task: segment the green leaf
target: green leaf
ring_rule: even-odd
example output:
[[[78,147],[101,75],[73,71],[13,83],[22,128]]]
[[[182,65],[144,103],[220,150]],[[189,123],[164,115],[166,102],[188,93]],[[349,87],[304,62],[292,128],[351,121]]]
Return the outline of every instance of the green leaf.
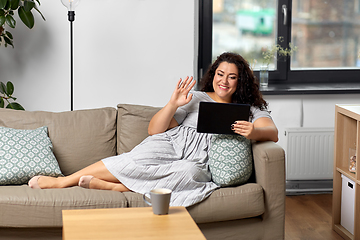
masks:
[[[7,89],[7,93],[10,97],[13,93],[14,91],[14,86],[12,82],[8,81],[6,85]]]
[[[10,2],[10,7],[12,10],[16,10],[19,6],[20,0],[9,0]]]
[[[5,43],[11,45],[14,49],[13,41],[6,36],[3,36],[3,37],[5,41]]]
[[[33,7],[36,9],[43,19],[45,21],[46,21],[45,17],[43,15],[37,7],[38,6]],[[39,5],[40,5],[40,4],[39,3]]]
[[[6,30],[5,34],[8,38],[13,39],[13,37],[11,33],[7,31]]]
[[[0,26],[4,25],[5,21],[6,21],[6,17],[4,16],[0,16]]]
[[[0,9],[0,16],[5,16],[5,11],[2,9]]]
[[[0,92],[3,94],[5,94],[6,88],[5,84],[2,82],[0,82]]]
[[[10,9],[10,2],[11,1],[7,0],[7,2],[4,8],[3,9],[7,11],[8,10]]]
[[[35,6],[35,2],[31,1],[24,1],[24,8],[26,12],[28,12],[32,10],[32,8],[36,7]]]
[[[0,7],[1,9],[5,8],[6,5],[8,0],[0,0]]]
[[[0,108],[4,108],[4,101],[2,97],[0,99]]]
[[[19,103],[13,102],[11,103],[9,103],[6,108],[8,108],[16,110],[25,110]]]
[[[16,25],[16,21],[15,20],[11,15],[7,15],[6,18],[6,22],[9,27],[14,28],[15,28]]]
[[[34,17],[32,13],[30,12],[25,11],[24,7],[21,6],[18,10],[18,12],[19,16],[22,21],[27,27],[31,29],[34,25]]]

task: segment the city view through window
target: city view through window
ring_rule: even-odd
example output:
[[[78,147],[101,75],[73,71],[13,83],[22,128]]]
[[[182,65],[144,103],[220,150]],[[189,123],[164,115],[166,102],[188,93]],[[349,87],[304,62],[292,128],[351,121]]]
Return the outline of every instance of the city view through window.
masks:
[[[360,0],[292,0],[291,21],[289,17],[287,26],[291,28],[291,43],[298,48],[291,56],[290,70],[317,69],[351,69],[360,67],[359,53],[360,49]],[[213,0],[213,34],[212,53],[213,59],[223,52],[232,51],[239,53],[252,65],[254,70],[258,70],[264,63],[263,52],[272,47],[281,37],[278,33],[278,21],[283,21],[283,13],[278,13],[278,0]],[[275,59],[269,63],[269,69],[276,69],[276,61]]]

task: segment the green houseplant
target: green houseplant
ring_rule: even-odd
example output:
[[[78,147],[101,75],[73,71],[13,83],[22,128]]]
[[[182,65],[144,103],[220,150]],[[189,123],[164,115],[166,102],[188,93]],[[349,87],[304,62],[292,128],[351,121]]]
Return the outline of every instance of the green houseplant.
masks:
[[[281,58],[285,58],[290,56],[294,53],[293,52],[297,51],[297,47],[292,45],[291,41],[288,48],[283,48],[279,43],[275,44],[268,48],[264,48],[262,53],[263,57],[263,63],[264,65],[260,67],[260,86],[263,87],[267,87],[268,85],[269,65],[273,61]],[[279,42],[283,42],[284,38],[279,36],[278,41]]]
[[[13,36],[10,32],[6,30],[7,27],[14,28],[16,27],[16,20],[13,18],[16,11],[21,21],[30,29],[32,29],[35,23],[34,17],[32,11],[34,10],[38,12],[45,21],[44,17],[38,8],[37,4],[40,5],[40,1],[38,0],[19,0],[0,0],[0,46],[3,45],[6,47],[9,45],[14,48],[13,40]],[[17,100],[12,95],[14,91],[14,86],[11,82],[7,82],[6,85],[2,82],[0,82],[0,107],[3,108],[5,107],[20,110],[25,110],[19,103],[13,102],[9,102]]]
[[[23,0],[0,0],[0,45],[4,44],[5,46],[10,45],[14,48],[13,41],[13,37],[10,32],[5,30],[6,27],[15,28],[16,26],[16,21],[13,16],[16,11],[19,17],[24,24],[30,29],[32,29],[35,23],[35,20],[32,11],[35,9],[41,16],[45,21],[44,17],[37,7],[36,2],[40,5],[40,1],[38,0]]]
[[[4,108],[6,105],[6,108],[9,108],[17,110],[25,110],[19,103],[15,102],[10,102],[10,100],[15,101],[16,101],[16,98],[12,96],[12,95],[14,91],[14,86],[9,80],[6,85],[2,82],[0,82],[0,108]],[[5,104],[6,103],[8,104]]]
[[[290,42],[288,48],[283,48],[279,43],[275,44],[268,48],[264,48],[264,51],[262,52],[263,58],[263,62],[267,67],[275,59],[281,58],[285,58],[291,56],[296,50],[297,52],[297,47],[295,46]],[[284,38],[283,37],[279,37],[278,40],[278,42],[283,42],[284,40]]]

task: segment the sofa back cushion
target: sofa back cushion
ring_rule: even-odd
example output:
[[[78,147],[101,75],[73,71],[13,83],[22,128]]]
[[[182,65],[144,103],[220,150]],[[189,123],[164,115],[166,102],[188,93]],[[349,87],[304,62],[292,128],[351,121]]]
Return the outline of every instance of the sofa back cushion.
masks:
[[[54,154],[64,175],[68,175],[87,166],[104,158],[111,156],[116,155],[116,116],[117,112],[115,108],[106,108],[74,111],[57,113],[40,111],[22,111],[0,108],[0,126],[18,129],[35,129],[43,126],[47,126],[50,139],[53,145]]]
[[[142,141],[148,136],[148,126],[151,119],[161,108],[154,107],[148,106],[137,105],[125,104],[118,104],[118,113],[117,136],[117,153],[121,154],[125,152],[128,152]]]

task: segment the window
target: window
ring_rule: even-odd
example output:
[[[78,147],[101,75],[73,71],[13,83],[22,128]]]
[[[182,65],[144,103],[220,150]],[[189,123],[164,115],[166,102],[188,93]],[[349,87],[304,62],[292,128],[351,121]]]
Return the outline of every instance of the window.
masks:
[[[269,86],[284,85],[290,86],[296,84],[325,86],[329,87],[331,83],[334,88],[340,84],[349,84],[360,93],[360,15],[359,8],[360,0],[200,0],[199,9],[200,24],[199,31],[199,75],[201,76],[214,59],[223,52],[228,51],[239,52],[252,66],[256,76],[263,61],[262,52],[275,44],[279,44],[284,48],[288,48],[290,43],[298,48],[290,57],[275,58],[270,64]]]

